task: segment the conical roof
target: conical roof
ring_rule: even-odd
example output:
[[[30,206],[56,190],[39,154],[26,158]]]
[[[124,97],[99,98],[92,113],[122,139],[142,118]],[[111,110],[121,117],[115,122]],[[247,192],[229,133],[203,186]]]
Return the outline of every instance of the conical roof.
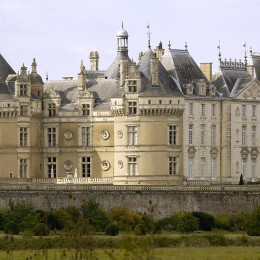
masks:
[[[5,81],[9,74],[15,74],[15,72],[12,68],[0,53],[0,77]]]

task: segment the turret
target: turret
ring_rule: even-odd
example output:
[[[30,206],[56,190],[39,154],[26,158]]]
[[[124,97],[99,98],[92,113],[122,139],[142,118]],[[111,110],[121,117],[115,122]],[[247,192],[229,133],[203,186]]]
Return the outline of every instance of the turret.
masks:
[[[87,78],[86,74],[86,70],[82,60],[81,59],[80,73],[78,73],[78,90],[81,91],[85,90],[87,88],[86,83]]]

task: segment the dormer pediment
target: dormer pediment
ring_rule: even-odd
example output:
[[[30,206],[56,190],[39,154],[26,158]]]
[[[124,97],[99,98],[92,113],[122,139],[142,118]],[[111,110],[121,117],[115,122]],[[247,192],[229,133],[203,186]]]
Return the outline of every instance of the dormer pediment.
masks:
[[[234,94],[233,98],[235,99],[254,100],[260,101],[260,82],[256,79],[252,79],[251,81],[248,79],[247,78],[248,83],[239,82],[242,84],[239,87],[239,83],[238,81],[236,89],[234,89],[234,93],[236,90],[237,93],[235,93]],[[245,81],[247,80],[245,79],[244,79]]]

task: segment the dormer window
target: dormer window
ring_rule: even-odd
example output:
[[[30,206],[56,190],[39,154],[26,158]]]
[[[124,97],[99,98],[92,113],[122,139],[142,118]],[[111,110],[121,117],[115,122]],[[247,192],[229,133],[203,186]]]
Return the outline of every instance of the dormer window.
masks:
[[[20,93],[19,91],[20,95],[21,96],[27,96],[27,85],[20,85]]]
[[[205,86],[203,85],[201,85],[201,93],[199,94],[204,95],[205,95]]]
[[[89,116],[90,114],[90,105],[88,104],[82,104],[82,115],[85,116]]]
[[[128,83],[128,92],[131,93],[137,93],[137,81],[133,80],[135,81],[129,80]]]
[[[55,117],[56,115],[56,104],[52,103],[50,104],[48,104],[48,113],[49,117]]]

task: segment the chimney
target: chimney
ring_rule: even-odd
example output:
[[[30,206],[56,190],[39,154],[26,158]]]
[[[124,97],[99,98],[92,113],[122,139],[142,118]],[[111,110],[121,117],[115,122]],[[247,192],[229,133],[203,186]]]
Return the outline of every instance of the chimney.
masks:
[[[203,73],[210,82],[211,82],[212,78],[212,63],[200,63],[200,68]]]
[[[127,76],[128,72],[128,58],[122,58],[120,61],[120,86],[124,85],[126,76]]]
[[[86,70],[82,60],[81,59],[80,73],[78,73],[78,90],[80,91],[84,91],[86,88],[86,81],[87,79],[86,74]]]
[[[90,54],[90,56],[89,57],[91,70],[92,70],[96,71],[100,69],[98,67],[99,63],[99,55],[97,51],[93,52],[95,51],[91,51]]]
[[[164,49],[162,47],[162,43],[161,40],[158,46],[156,46],[156,49],[154,49],[155,56],[159,59],[164,55]]]
[[[159,84],[159,62],[158,58],[151,58],[150,61],[150,72],[151,82],[153,86],[158,86]]]

